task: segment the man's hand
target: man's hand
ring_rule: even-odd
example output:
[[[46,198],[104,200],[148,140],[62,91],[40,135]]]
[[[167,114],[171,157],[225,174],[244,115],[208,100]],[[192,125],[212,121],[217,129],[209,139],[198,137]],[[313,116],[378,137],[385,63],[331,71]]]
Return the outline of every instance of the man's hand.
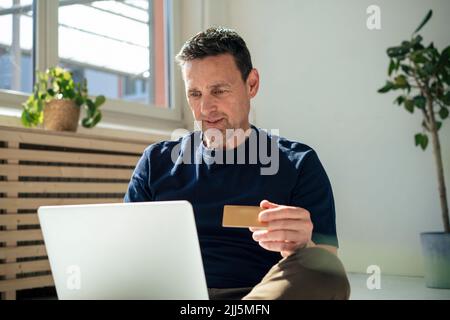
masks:
[[[260,203],[260,207],[264,209],[259,215],[259,220],[268,224],[265,229],[251,227],[250,229],[253,233],[253,239],[258,242],[264,249],[281,253],[282,257],[286,257],[293,253],[298,248],[315,246],[311,239],[313,228],[313,224],[311,220],[309,211],[304,208],[280,205],[264,200]]]

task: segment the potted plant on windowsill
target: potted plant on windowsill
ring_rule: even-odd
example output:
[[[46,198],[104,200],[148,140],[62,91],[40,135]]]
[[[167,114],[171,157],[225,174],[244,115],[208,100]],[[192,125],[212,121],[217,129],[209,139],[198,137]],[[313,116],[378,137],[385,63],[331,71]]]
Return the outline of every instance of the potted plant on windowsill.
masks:
[[[423,115],[422,132],[415,135],[415,145],[425,150],[429,141],[427,133],[431,136],[432,147],[437,170],[438,184],[444,232],[433,232],[421,233],[421,239],[425,270],[426,283],[428,287],[443,288],[450,288],[450,232],[449,213],[444,174],[444,170],[438,132],[444,120],[448,118],[450,105],[450,45],[440,52],[432,43],[425,47],[422,43],[422,37],[417,34],[433,15],[431,9],[408,41],[403,41],[399,46],[388,48],[387,53],[390,59],[388,74],[390,78],[383,87],[378,90],[379,93],[385,93],[392,90],[401,90],[402,94],[396,98],[394,102],[404,106],[406,110],[412,113],[417,109]]]
[[[49,68],[46,72],[37,72],[36,81],[33,92],[23,105],[23,110],[21,119],[24,126],[29,127],[35,126],[43,123],[44,129],[58,131],[70,131],[74,132],[77,130],[80,114],[80,109],[84,106],[86,110],[86,116],[82,121],[82,125],[87,128],[93,128],[101,119],[102,115],[99,108],[105,101],[105,97],[101,95],[92,100],[88,97],[87,82],[85,78],[81,83],[75,83],[69,71],[59,67]]]

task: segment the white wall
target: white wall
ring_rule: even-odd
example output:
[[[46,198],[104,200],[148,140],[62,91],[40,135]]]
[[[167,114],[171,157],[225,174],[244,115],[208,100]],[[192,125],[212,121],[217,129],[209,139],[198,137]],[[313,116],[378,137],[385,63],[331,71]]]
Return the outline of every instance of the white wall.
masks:
[[[340,256],[349,271],[365,272],[368,265],[378,264],[384,274],[422,275],[423,271],[420,248],[419,233],[423,231],[442,231],[435,168],[430,147],[425,153],[413,145],[413,137],[420,129],[421,120],[417,112],[413,115],[392,104],[396,94],[381,95],[375,92],[386,81],[388,61],[385,51],[388,46],[395,45],[409,36],[429,9],[434,9],[434,16],[421,33],[427,42],[434,41],[439,49],[450,44],[450,1],[389,1],[281,0],[228,0],[229,6],[225,11],[221,0],[206,0],[211,14],[208,24],[224,24],[224,17],[228,18],[228,26],[234,28],[244,37],[252,52],[254,63],[261,75],[261,89],[253,103],[256,113],[256,125],[265,128],[279,128],[282,135],[308,144],[317,150],[331,180],[334,189],[337,212],[337,224],[341,247]],[[450,191],[450,121],[446,121],[440,132],[447,186]],[[370,31],[366,27],[366,9],[371,3],[381,7],[381,30]]]

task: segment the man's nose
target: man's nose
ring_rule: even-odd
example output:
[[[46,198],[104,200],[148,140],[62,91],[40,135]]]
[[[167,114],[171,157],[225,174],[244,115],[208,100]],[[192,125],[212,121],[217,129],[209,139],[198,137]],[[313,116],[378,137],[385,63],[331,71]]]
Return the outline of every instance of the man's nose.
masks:
[[[203,95],[202,96],[200,103],[200,109],[201,113],[206,115],[212,111],[215,111],[217,108],[217,106],[213,97],[210,96],[212,95],[205,95],[207,94]]]

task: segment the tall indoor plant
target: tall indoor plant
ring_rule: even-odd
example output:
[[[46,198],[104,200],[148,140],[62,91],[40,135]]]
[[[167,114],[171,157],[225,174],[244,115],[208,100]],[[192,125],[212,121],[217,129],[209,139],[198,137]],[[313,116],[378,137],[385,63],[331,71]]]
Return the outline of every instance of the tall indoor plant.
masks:
[[[422,132],[415,134],[415,145],[425,150],[429,141],[428,135],[430,135],[437,172],[439,194],[444,232],[422,233],[421,239],[425,265],[425,275],[427,286],[431,287],[450,288],[450,233],[449,212],[444,175],[444,170],[439,137],[439,131],[444,120],[448,118],[450,105],[450,45],[440,52],[431,42],[427,47],[422,44],[423,39],[418,33],[433,15],[431,9],[417,28],[412,34],[410,40],[404,41],[398,46],[387,48],[387,54],[390,59],[388,70],[389,79],[383,87],[378,90],[379,93],[384,93],[394,90],[399,90],[403,93],[397,97],[394,102],[402,106],[412,114],[416,109],[423,115]]]
[[[85,78],[79,83],[75,83],[69,71],[59,67],[54,67],[42,72],[37,72],[36,81],[33,92],[23,105],[22,122],[24,126],[29,127],[43,123],[46,130],[65,131],[75,131],[77,130],[81,107],[85,106],[86,116],[82,121],[82,125],[87,128],[93,128],[101,119],[102,115],[99,108],[105,101],[105,97],[101,95],[92,100],[88,96],[87,82]]]

